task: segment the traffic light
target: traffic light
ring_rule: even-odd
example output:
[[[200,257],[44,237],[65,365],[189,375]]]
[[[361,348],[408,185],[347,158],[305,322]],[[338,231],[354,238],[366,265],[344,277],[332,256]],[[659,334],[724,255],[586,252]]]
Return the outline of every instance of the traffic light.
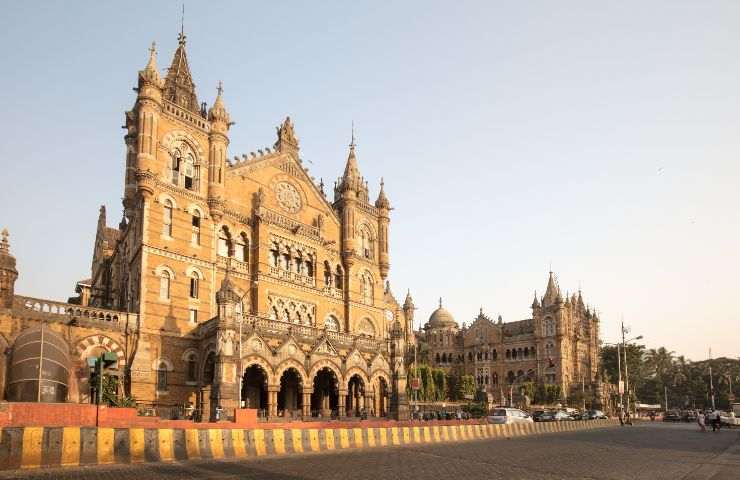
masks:
[[[90,357],[87,361],[88,365],[91,369],[90,384],[92,389],[94,389],[94,404],[101,404],[103,399],[102,396],[104,372],[119,361],[117,355],[113,352],[104,352],[98,357]]]

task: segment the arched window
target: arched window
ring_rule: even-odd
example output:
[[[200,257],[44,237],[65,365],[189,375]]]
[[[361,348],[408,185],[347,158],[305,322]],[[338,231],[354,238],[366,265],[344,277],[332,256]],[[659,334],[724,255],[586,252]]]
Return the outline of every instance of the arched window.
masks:
[[[339,320],[334,315],[330,315],[326,317],[324,324],[325,329],[329,330],[330,331],[339,332],[340,330]]]
[[[332,285],[332,277],[331,268],[328,262],[324,261],[324,276],[325,286],[327,287],[331,287]]]
[[[163,205],[163,234],[167,236],[172,237],[173,229],[172,225],[173,223],[173,208],[174,206],[171,200],[165,198]]]
[[[491,382],[493,385],[497,385],[498,383],[498,377],[496,373],[493,373],[492,376],[492,382]]]
[[[192,216],[192,226],[191,243],[194,245],[200,245],[201,238],[200,229],[201,222],[201,218],[200,214],[198,210],[194,210]]]
[[[310,257],[305,260],[305,275],[311,278],[315,277],[314,276],[314,272],[313,263]]]
[[[358,334],[374,338],[376,334],[375,328],[371,320],[367,318],[363,318],[359,323],[357,328]]]
[[[281,266],[284,270],[289,271],[291,271],[292,266],[291,253],[287,250],[282,254],[281,259]]]
[[[492,358],[493,360],[497,360],[497,350],[495,349],[493,349],[492,354]]]
[[[270,251],[270,265],[273,267],[277,268],[279,265],[279,248],[277,244],[275,243],[274,242],[271,246]]]
[[[553,319],[549,317],[544,320],[543,327],[543,336],[547,337],[556,335],[555,334],[556,329],[555,327],[555,323]]]
[[[511,357],[511,352],[508,348],[506,351],[506,359],[510,359]]]
[[[171,274],[167,270],[163,270],[160,275],[160,298],[162,299],[169,300],[170,298]]]
[[[363,273],[360,280],[361,284],[361,291],[363,303],[367,305],[372,305],[374,302],[374,292],[373,281],[369,273]]]
[[[195,155],[193,151],[187,143],[183,142],[172,152],[172,163],[171,168],[172,172],[172,183],[179,186],[182,186],[189,190],[195,191],[199,191],[200,177],[200,166],[196,164]]]
[[[334,276],[334,283],[335,288],[340,289],[344,288],[343,287],[343,280],[342,271],[341,267],[337,264],[336,269]]]
[[[447,358],[446,353],[443,353],[441,357],[441,362],[443,363],[447,363]]]
[[[513,384],[515,379],[515,375],[513,371],[509,371],[507,374],[507,380],[509,384]]]
[[[278,318],[278,312],[277,308],[273,306],[270,310],[270,319],[275,320],[279,319]]]
[[[363,258],[372,259],[374,258],[374,239],[371,230],[365,225],[360,226],[359,235],[360,253]]]
[[[210,352],[206,358],[203,371],[203,385],[212,385],[214,380],[215,372],[215,352]]]
[[[243,232],[238,236],[236,237],[235,246],[235,256],[236,260],[243,262],[248,262],[248,242],[246,234]]]
[[[191,382],[196,382],[197,380],[196,376],[197,366],[197,361],[195,353],[190,353],[186,358],[186,381]]]
[[[165,392],[168,390],[167,373],[167,364],[164,362],[160,362],[157,369],[156,373],[157,377],[156,379],[157,391],[161,392]]]
[[[523,357],[523,350],[521,347],[517,349],[517,357],[520,359],[524,358]]]
[[[218,237],[217,254],[220,256],[226,257],[230,256],[230,249],[231,239],[230,234],[227,227],[223,226],[218,233]]]
[[[438,365],[439,364],[441,359],[440,358],[440,354],[438,353],[436,353],[435,357],[435,361]]]
[[[471,362],[473,361],[473,353],[469,351],[468,354],[468,361]]]
[[[200,278],[199,274],[194,270],[190,275],[190,288],[189,295],[191,299],[199,299],[199,284]]]

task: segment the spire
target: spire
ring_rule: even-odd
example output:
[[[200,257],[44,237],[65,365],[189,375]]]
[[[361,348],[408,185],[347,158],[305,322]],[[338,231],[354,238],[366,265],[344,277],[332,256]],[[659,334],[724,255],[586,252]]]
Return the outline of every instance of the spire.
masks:
[[[404,309],[413,309],[414,305],[412,297],[410,293],[410,289],[409,289],[405,298],[404,304],[403,305]]]
[[[534,293],[534,298],[533,302],[531,306],[532,309],[540,308],[540,304],[537,296],[536,289]]]
[[[212,107],[208,110],[208,117],[209,121],[214,122],[220,121],[228,125],[230,124],[230,117],[226,109],[222,98],[223,90],[223,84],[220,80],[217,89],[217,96]]]
[[[582,308],[582,310],[585,306],[581,292],[580,288],[578,291],[578,306]]]
[[[545,294],[543,298],[543,306],[548,305],[555,303],[560,294],[559,288],[554,278],[552,270],[550,272]]]
[[[144,69],[139,71],[139,87],[141,88],[144,83],[150,83],[158,88],[162,88],[163,82],[158,71],[156,57],[156,43],[153,41],[149,50],[149,59]]]
[[[384,191],[384,180],[381,176],[380,189],[377,199],[375,203],[376,208],[381,208],[389,210],[391,209],[390,203]]]
[[[439,308],[442,308],[443,306],[442,297],[440,297],[439,300]]]
[[[189,67],[185,48],[186,42],[186,37],[184,33],[184,27],[181,26],[181,31],[178,35],[178,47],[175,52],[172,62],[165,79],[164,91],[164,95],[167,100],[195,113],[200,113],[200,107],[195,92],[195,88]]]
[[[368,189],[364,179],[360,173],[356,157],[355,150],[356,145],[354,131],[354,124],[352,124],[352,130],[350,148],[343,176],[338,181],[338,185],[335,191],[335,201],[339,199],[344,192],[353,192],[358,199],[368,202]]]

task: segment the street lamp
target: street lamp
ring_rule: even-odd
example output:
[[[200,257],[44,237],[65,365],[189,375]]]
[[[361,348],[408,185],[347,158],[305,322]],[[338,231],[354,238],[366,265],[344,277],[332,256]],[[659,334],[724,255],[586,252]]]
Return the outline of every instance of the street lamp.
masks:
[[[631,330],[625,327],[623,322],[621,323],[622,341],[622,347],[624,354],[625,383],[626,393],[626,407],[625,411],[629,416],[630,400],[629,381],[628,372],[627,355],[626,344],[633,341],[642,339],[644,336],[640,335],[631,339],[625,340],[625,334]]]

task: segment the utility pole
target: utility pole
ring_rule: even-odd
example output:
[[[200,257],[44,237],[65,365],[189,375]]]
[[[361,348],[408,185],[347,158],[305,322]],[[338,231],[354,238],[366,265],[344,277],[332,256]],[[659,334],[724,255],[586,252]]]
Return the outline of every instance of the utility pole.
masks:
[[[711,364],[712,357],[711,352],[711,347],[709,350],[709,372],[710,388],[711,400],[712,408],[713,412],[716,409],[715,404],[715,397],[713,383],[712,365]]]
[[[629,379],[628,375],[627,352],[625,340],[625,328],[623,322],[621,323],[622,341],[622,346],[624,354],[625,385],[626,393],[625,397],[626,401],[626,407],[625,411],[629,416],[630,402]]]
[[[618,371],[618,383],[619,405],[620,409],[624,412],[623,391],[624,387],[622,379],[621,356],[620,345],[618,342],[616,345],[617,349]]]
[[[668,400],[667,391],[667,387],[668,386],[664,385],[664,390],[665,406],[665,410],[667,413],[668,409]]]

